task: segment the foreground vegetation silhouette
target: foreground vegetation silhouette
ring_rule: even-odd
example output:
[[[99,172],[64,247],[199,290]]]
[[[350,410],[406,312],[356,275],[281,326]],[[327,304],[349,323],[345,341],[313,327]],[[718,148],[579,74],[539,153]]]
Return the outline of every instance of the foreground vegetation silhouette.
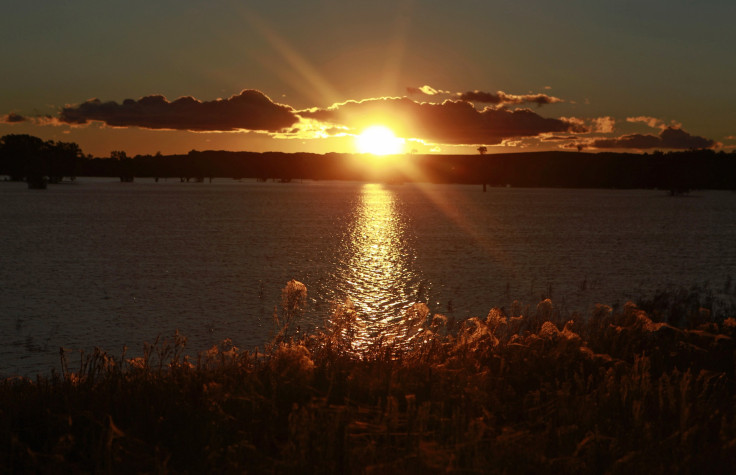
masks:
[[[736,319],[712,313],[711,301],[692,292],[674,291],[636,305],[630,302],[618,311],[599,304],[590,315],[565,315],[548,299],[529,309],[515,303],[507,313],[495,308],[485,317],[455,323],[440,315],[429,316],[427,306],[415,303],[402,323],[401,341],[380,338],[363,347],[355,337],[360,321],[349,302],[336,310],[324,328],[296,337],[307,288],[294,280],[283,290],[275,337],[263,352],[241,351],[227,340],[194,358],[185,356],[186,339],[179,334],[147,344],[142,358],[113,357],[99,350],[85,357],[73,372],[64,358],[61,373],[35,379],[6,379],[0,386],[0,466],[6,472],[152,472],[197,473],[251,472],[344,473],[677,473],[686,472],[731,473],[736,462],[736,380],[734,376]]]

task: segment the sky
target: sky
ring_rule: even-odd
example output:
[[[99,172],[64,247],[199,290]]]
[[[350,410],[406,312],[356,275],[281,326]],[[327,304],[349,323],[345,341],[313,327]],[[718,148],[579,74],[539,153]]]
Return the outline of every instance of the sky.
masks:
[[[638,152],[703,148],[731,151],[736,147],[736,27],[736,3],[731,0],[620,0],[602,1],[482,0],[268,1],[145,1],[30,0],[6,2],[0,21],[0,40],[4,72],[0,78],[0,134],[31,134],[46,140],[77,142],[85,153],[103,157],[121,149],[130,155],[186,153],[191,150],[235,150],[301,152],[360,152],[358,138],[367,127],[382,125],[394,132],[404,153],[475,153],[483,145],[489,153],[542,150],[626,151]]]

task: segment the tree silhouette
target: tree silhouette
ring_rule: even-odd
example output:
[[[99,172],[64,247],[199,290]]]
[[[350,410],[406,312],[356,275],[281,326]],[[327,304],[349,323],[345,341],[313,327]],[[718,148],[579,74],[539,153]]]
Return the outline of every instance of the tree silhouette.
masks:
[[[39,172],[42,165],[44,149],[45,145],[44,141],[37,137],[25,134],[12,134],[4,136],[0,140],[0,173],[7,174],[14,181],[23,181],[29,174]]]
[[[40,178],[48,177],[50,182],[59,182],[63,176],[75,177],[77,161],[83,158],[83,153],[76,143],[45,141],[37,137],[25,134],[10,134],[0,138],[0,174],[8,174],[11,180],[18,181],[26,180],[30,177]]]
[[[477,149],[481,156],[487,153],[487,147],[485,146],[479,146]]]
[[[48,156],[48,167],[46,173],[49,177],[50,183],[59,183],[65,175],[73,179],[76,175],[77,162],[85,156],[78,144],[71,142],[47,142],[46,145]]]
[[[111,151],[110,156],[111,159],[118,160],[124,160],[128,158],[126,152],[124,151]]]
[[[121,182],[133,182],[135,177],[133,159],[128,157],[125,151],[111,151],[110,158],[116,162],[119,177]]]

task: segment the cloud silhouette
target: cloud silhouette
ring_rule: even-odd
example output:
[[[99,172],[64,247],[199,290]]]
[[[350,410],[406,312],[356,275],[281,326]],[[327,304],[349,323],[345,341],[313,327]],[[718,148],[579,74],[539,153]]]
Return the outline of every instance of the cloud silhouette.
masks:
[[[679,128],[671,127],[667,127],[657,136],[649,134],[632,134],[610,139],[599,139],[592,141],[589,145],[594,148],[605,149],[623,148],[630,149],[649,149],[653,148],[674,149],[694,149],[713,148],[718,144],[714,141],[700,136],[694,136]]]
[[[563,132],[580,132],[580,126],[570,121],[561,119],[545,118],[528,109],[509,110],[488,107],[482,110],[476,109],[470,102],[461,100],[447,100],[441,103],[417,102],[407,98],[378,98],[359,101],[352,101],[336,104],[329,108],[300,111],[299,115],[329,123],[346,126],[355,131],[373,124],[382,123],[390,125],[397,135],[409,138],[417,138],[447,144],[498,144],[509,138],[537,136],[544,133]]]
[[[229,98],[210,101],[201,101],[189,96],[170,101],[161,95],[149,95],[136,100],[128,99],[120,103],[93,99],[81,104],[63,107],[58,117],[41,117],[29,119],[17,113],[12,113],[0,118],[1,123],[15,123],[30,120],[38,124],[53,124],[82,125],[96,120],[111,126],[198,131],[227,131],[248,130],[269,132],[277,138],[314,138],[358,133],[366,127],[377,124],[388,125],[400,137],[447,145],[494,145],[521,146],[546,142],[573,141],[563,147],[606,149],[690,149],[713,148],[719,145],[716,141],[686,133],[675,121],[666,126],[665,121],[649,116],[627,117],[626,122],[642,123],[659,130],[657,134],[634,134],[605,138],[588,134],[612,134],[617,120],[609,116],[586,119],[571,117],[547,118],[526,107],[505,107],[509,105],[536,104],[540,105],[564,102],[558,98],[544,94],[513,95],[500,91],[493,93],[478,91],[453,93],[426,86],[406,89],[408,93],[432,98],[424,102],[405,97],[388,97],[346,101],[327,108],[295,109],[288,105],[276,103],[259,90],[247,89]],[[437,99],[443,95],[449,98],[441,102]]]
[[[0,122],[7,123],[16,123],[25,122],[27,119],[23,116],[19,114],[15,113],[8,113]]]
[[[479,90],[459,94],[459,99],[467,101],[494,104],[499,105],[533,103],[539,106],[556,103],[564,102],[562,99],[544,94],[536,94],[518,95],[508,94],[502,91],[494,93],[480,91]]]
[[[476,90],[462,93],[458,92],[454,93],[447,91],[438,90],[428,85],[418,87],[406,87],[408,95],[414,95],[421,94],[429,96],[433,96],[439,94],[451,95],[455,98],[463,101],[499,105],[535,104],[539,106],[563,102],[565,102],[559,98],[545,94],[531,94],[521,95],[509,94],[502,91],[498,91],[494,93]]]
[[[115,102],[102,102],[96,98],[78,105],[63,107],[58,120],[70,124],[85,124],[91,121],[100,121],[112,126],[120,127],[131,126],[152,129],[166,129],[200,131],[232,131],[239,130],[278,131],[294,125],[299,120],[294,111],[290,106],[275,103],[260,91],[249,89],[227,99],[219,99],[212,101],[200,101],[192,97],[183,97],[170,102],[162,95],[150,95],[136,100],[128,99],[119,104]]]

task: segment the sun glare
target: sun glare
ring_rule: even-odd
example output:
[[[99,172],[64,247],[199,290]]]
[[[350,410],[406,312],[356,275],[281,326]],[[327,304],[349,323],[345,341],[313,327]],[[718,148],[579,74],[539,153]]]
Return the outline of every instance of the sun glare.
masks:
[[[401,153],[404,143],[404,139],[398,138],[395,135],[388,127],[377,125],[369,127],[356,137],[356,147],[360,153],[368,153],[376,155],[384,155]]]

